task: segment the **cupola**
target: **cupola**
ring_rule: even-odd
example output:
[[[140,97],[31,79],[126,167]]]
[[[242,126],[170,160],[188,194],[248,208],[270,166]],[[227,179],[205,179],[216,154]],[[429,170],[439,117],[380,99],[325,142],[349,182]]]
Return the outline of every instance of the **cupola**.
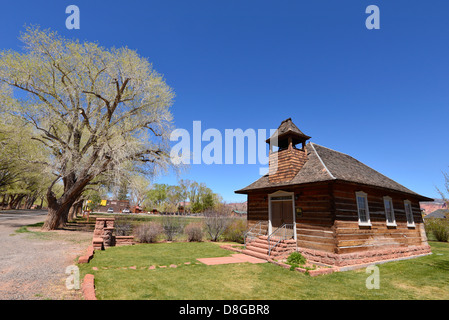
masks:
[[[298,172],[304,165],[307,161],[307,152],[305,148],[306,141],[311,138],[300,131],[298,127],[292,122],[291,117],[281,122],[279,127],[270,138],[265,141],[270,144],[269,165],[269,182],[272,183],[287,182],[294,178]]]

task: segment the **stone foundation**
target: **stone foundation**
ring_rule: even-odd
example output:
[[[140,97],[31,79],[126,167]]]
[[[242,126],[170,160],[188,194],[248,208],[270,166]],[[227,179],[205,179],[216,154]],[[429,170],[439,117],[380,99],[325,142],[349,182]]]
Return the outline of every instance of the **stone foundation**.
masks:
[[[338,267],[355,265],[373,263],[388,260],[399,260],[405,258],[430,254],[431,252],[430,246],[426,244],[427,245],[404,247],[400,247],[377,250],[371,250],[359,252],[343,254],[338,254],[303,248],[298,248],[298,251],[309,261]]]

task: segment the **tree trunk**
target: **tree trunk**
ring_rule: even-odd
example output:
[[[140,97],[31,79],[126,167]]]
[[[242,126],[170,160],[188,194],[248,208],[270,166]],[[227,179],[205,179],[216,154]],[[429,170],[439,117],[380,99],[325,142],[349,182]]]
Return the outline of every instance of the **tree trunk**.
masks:
[[[24,194],[20,194],[16,200],[12,209],[21,209],[21,205],[22,201],[25,197],[25,195]]]
[[[79,213],[82,206],[84,200],[79,200],[75,202],[74,202],[69,211],[68,218],[69,221],[75,220],[78,214]]]
[[[57,199],[56,198],[51,190],[47,193],[48,213],[46,221],[44,222],[43,229],[46,230],[53,230],[64,227],[67,223],[69,210],[73,203],[77,197],[68,197],[63,195],[61,198]]]
[[[76,214],[75,211],[76,213],[76,204],[75,204],[71,206],[68,213],[68,221],[73,221]]]
[[[84,199],[82,200],[80,200],[76,208],[75,214],[75,218],[80,215],[82,214],[83,208]]]
[[[25,204],[25,209],[31,209],[31,208],[36,200],[37,198],[36,194],[32,194],[34,195],[29,195],[26,197]]]
[[[53,230],[65,227],[68,221],[68,217],[69,211],[71,207],[71,202],[66,203],[61,205],[58,200],[55,202],[49,203],[48,208],[48,213],[46,221],[44,222],[43,229],[46,230]]]
[[[60,223],[61,217],[64,214],[61,209],[56,206],[50,206],[49,204],[48,208],[48,212],[46,220],[43,226],[44,231],[45,230],[52,230],[56,229],[60,227]]]
[[[3,193],[3,199],[1,203],[1,209],[4,210],[7,203],[8,196],[9,195],[5,193],[4,195]]]
[[[53,183],[47,190],[48,213],[47,218],[43,226],[43,230],[52,230],[60,228],[65,227],[68,221],[69,217],[69,211],[72,206],[80,196],[84,189],[87,184],[92,178],[73,183],[69,187],[69,182],[65,181],[64,193],[58,200],[52,190]]]
[[[8,209],[11,209],[15,210],[16,209],[20,209],[20,204],[22,200],[25,196],[24,194],[17,194],[15,195],[11,195],[10,200],[8,205]]]
[[[8,202],[6,208],[8,210],[10,210],[15,198],[15,195],[9,195],[8,200]]]

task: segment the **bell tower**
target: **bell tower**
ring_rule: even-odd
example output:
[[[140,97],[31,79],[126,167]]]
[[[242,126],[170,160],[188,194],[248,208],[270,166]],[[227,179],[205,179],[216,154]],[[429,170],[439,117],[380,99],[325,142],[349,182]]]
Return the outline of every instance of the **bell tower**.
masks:
[[[269,163],[269,182],[274,183],[287,182],[294,178],[298,172],[308,160],[307,153],[305,147],[306,141],[311,138],[300,131],[296,125],[292,122],[291,117],[281,122],[279,127],[275,132],[266,142],[270,144]],[[277,150],[272,149],[277,148]]]

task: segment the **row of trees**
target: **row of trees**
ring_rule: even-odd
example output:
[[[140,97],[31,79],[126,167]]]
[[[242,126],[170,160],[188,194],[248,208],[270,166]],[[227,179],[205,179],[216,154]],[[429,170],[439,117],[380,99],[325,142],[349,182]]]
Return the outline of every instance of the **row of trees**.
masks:
[[[160,183],[150,184],[150,180],[143,176],[133,176],[125,180],[123,180],[119,186],[114,186],[108,190],[105,188],[98,189],[94,192],[89,192],[90,209],[94,211],[99,207],[101,200],[106,198],[111,193],[113,198],[119,200],[129,200],[131,205],[139,206],[146,211],[150,211],[155,209],[160,212],[174,212],[178,211],[180,206],[184,206],[184,210],[195,213],[203,212],[209,209],[215,208],[223,202],[221,196],[215,193],[204,183],[200,183],[182,178],[177,185],[171,185]]]
[[[215,193],[203,183],[199,183],[195,181],[185,180],[180,180],[179,185],[156,184],[149,191],[147,194],[148,196],[142,204],[146,208],[154,208],[161,212],[173,212],[177,211],[180,204],[186,209],[195,213],[201,212],[213,208],[222,202],[221,196]],[[187,200],[189,200],[189,204],[186,205]]]
[[[33,140],[29,127],[22,121],[17,121],[5,114],[0,121],[0,205],[2,209],[16,209],[23,208],[30,209],[32,205],[37,203],[42,206],[45,201],[46,190],[51,183],[51,177],[43,171],[41,166],[37,163],[45,158],[45,150],[39,150]],[[61,190],[55,186],[55,192],[60,194]],[[29,165],[27,164],[34,161],[34,164]]]

